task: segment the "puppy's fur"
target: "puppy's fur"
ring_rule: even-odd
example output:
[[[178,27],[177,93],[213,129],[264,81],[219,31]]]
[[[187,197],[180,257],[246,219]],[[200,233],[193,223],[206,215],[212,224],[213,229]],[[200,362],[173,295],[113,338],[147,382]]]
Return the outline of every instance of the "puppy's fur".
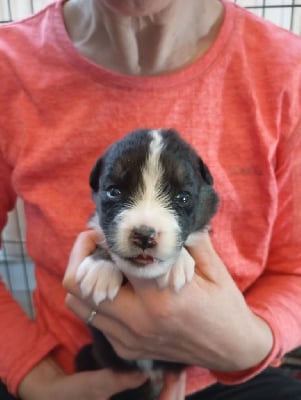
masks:
[[[194,233],[206,229],[217,209],[218,197],[213,188],[213,180],[209,170],[194,150],[173,130],[156,130],[145,129],[135,131],[111,146],[103,156],[98,160],[91,173],[90,182],[97,211],[91,222],[93,227],[101,230],[105,239],[95,254],[86,258],[79,267],[77,277],[83,296],[92,296],[96,305],[106,299],[114,300],[126,275],[142,279],[155,279],[161,289],[168,286],[173,290],[178,291],[192,279],[194,271],[194,261],[184,246]],[[149,373],[150,379],[142,388],[126,391],[111,398],[115,400],[131,399],[140,400],[153,400],[159,391],[158,378],[162,369],[178,369],[184,366],[177,364],[151,360],[129,361],[123,360],[117,356],[112,347],[101,332],[92,328],[93,340],[93,348],[82,351],[77,359],[78,369],[111,368],[122,371],[141,369]]]

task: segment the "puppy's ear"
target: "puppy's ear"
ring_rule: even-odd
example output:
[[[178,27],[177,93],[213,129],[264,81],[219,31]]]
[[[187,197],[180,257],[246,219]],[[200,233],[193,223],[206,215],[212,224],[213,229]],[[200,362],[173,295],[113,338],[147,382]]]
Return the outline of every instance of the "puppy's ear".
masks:
[[[90,178],[89,182],[93,192],[98,192],[99,188],[100,174],[101,176],[103,164],[103,159],[101,158],[99,158],[93,168],[90,174]]]
[[[202,177],[207,184],[212,185],[213,185],[214,181],[214,180],[208,168],[204,162],[203,162],[201,158],[199,158],[199,170],[201,174]]]

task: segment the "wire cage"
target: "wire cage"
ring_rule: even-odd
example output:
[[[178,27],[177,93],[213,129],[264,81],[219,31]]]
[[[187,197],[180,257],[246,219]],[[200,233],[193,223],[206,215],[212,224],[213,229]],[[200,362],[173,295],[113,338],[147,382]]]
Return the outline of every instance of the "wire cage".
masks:
[[[298,34],[301,34],[301,0],[234,0],[234,2],[250,10],[259,16],[269,20],[274,23],[286,29],[288,29]]]
[[[2,234],[2,247],[0,250],[0,277],[5,283],[14,296],[29,315],[33,318],[34,312],[31,299],[31,294],[35,285],[33,264],[26,254],[25,231],[25,224],[23,212],[22,202],[18,201],[17,205],[15,210],[9,214],[9,220],[7,225]],[[301,34],[301,0],[231,0],[236,3],[251,10],[254,13],[298,34]],[[6,23],[26,17],[39,10],[48,4],[53,0],[0,0],[0,23]]]

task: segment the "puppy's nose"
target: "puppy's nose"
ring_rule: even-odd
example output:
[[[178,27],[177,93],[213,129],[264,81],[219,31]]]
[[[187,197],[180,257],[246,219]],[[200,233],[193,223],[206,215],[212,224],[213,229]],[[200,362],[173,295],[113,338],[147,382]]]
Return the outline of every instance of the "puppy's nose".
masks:
[[[131,233],[131,239],[134,245],[144,250],[148,248],[152,248],[156,246],[157,244],[157,232],[152,228],[144,225],[137,228],[133,228],[132,232]]]

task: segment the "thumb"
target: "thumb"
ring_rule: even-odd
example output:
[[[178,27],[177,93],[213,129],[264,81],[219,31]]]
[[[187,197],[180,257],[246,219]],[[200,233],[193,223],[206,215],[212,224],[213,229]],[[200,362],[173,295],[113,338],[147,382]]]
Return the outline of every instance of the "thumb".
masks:
[[[128,389],[132,389],[137,388],[144,384],[148,379],[145,374],[141,372],[137,372],[125,373],[115,372],[111,370],[103,370],[103,378],[105,398],[111,398],[113,395]]]
[[[68,263],[63,280],[63,285],[66,290],[74,289],[77,285],[75,277],[76,275],[76,271],[80,263],[88,256],[94,252],[100,239],[99,233],[93,230],[89,230],[80,233],[76,239],[70,254]]]
[[[164,386],[161,392],[158,400],[184,400],[185,398],[186,380],[186,372],[184,371],[179,374],[175,373],[165,373],[164,378]]]
[[[83,380],[87,386],[87,383],[92,392],[101,394],[101,399],[109,399],[114,395],[129,389],[137,388],[144,384],[148,378],[141,372],[130,372],[124,373],[118,372],[108,369],[103,369],[103,370],[83,372],[77,374],[78,380],[76,381]]]
[[[186,242],[186,247],[188,251],[195,261],[196,265],[195,270],[198,275],[202,276],[206,279],[216,281],[216,279],[221,277],[228,273],[227,269],[223,262],[216,251],[212,243],[209,232],[207,230],[205,231],[195,232],[189,236]]]

